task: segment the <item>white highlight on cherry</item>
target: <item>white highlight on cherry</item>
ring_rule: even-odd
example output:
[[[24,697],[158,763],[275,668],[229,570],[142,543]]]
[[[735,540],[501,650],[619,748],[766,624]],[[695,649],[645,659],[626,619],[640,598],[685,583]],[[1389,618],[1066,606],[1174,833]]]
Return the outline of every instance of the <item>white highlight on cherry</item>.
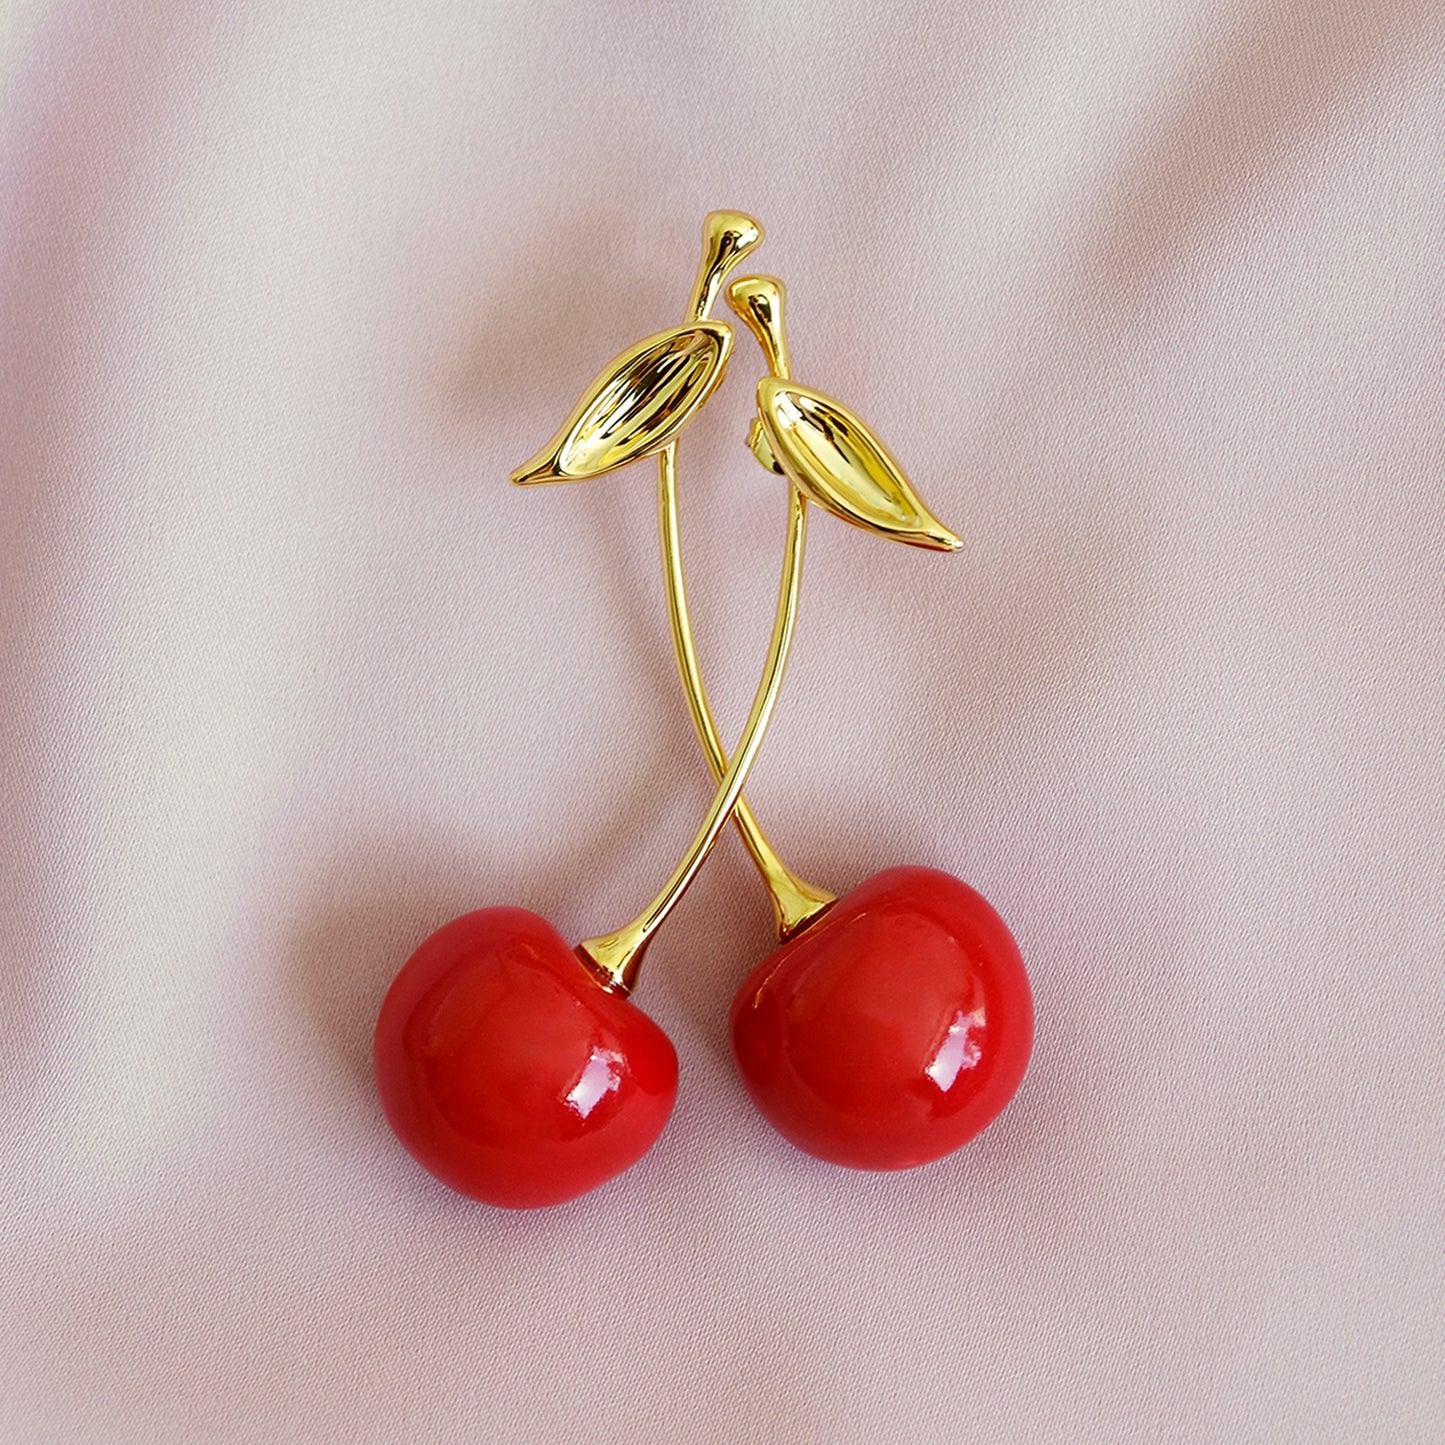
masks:
[[[941,1090],[947,1093],[961,1072],[975,1066],[981,1057],[981,1048],[970,1036],[974,1029],[981,1029],[985,1023],[985,1010],[981,1007],[969,1013],[958,1011],[950,1025],[932,1061],[924,1070]]]
[[[586,1119],[604,1096],[615,1089],[621,1078],[623,1058],[612,1050],[594,1047],[579,1079],[565,1097],[567,1102],[581,1118]]]

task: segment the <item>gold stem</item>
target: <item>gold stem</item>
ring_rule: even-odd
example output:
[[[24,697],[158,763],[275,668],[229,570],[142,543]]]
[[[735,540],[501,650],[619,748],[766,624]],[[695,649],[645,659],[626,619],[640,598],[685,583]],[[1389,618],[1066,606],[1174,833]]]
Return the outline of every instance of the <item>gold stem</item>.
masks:
[[[780,690],[796,619],[802,556],[806,537],[806,507],[798,493],[791,494],[786,553],[773,632],[759,687],[737,748],[720,781],[712,806],[683,858],[660,893],[632,922],[609,934],[583,940],[578,946],[578,953],[591,962],[615,990],[628,994],[634,986],[646,945],[701,866],[740,797],[748,773],[760,747]]]
[[[703,249],[689,302],[688,315],[690,320],[702,320],[707,314],[723,279],[740,261],[761,243],[763,236],[762,227],[755,219],[741,212],[721,210],[711,212],[705,217],[703,228]]]
[[[658,510],[669,618],[675,653],[694,728],[715,778],[721,779],[729,765],[700,674],[685,587],[676,492],[676,445],[672,444],[659,455]],[[739,798],[732,817],[771,897],[779,940],[786,940],[833,901],[836,896],[800,878],[781,860],[762,830],[745,799]],[[794,556],[799,576],[802,568],[806,502],[794,488],[791,504],[785,567],[793,565]]]
[[[674,650],[695,730],[715,778],[724,775],[727,759],[701,679],[686,593],[680,538],[676,486],[676,442],[659,454],[658,508],[659,528]],[[779,940],[787,940],[835,900],[835,895],[800,878],[785,865],[763,833],[745,799],[739,799],[733,818],[771,896]],[[771,376],[787,379],[791,370],[783,318],[785,287],[774,277],[752,277],[734,283],[729,292],[729,303],[759,341]],[[722,280],[714,259],[722,249],[713,238],[721,228],[712,216],[704,227],[704,254],[692,298],[692,317],[701,319]],[[801,528],[807,504],[801,493],[791,487],[790,514]],[[789,533],[789,556],[796,545],[798,569],[802,567],[803,541]]]
[[[721,779],[729,765],[700,675],[684,579],[676,489],[676,441],[659,454],[658,509],[669,617],[674,649],[694,728],[715,779]],[[835,895],[803,880],[784,864],[761,829],[744,797],[739,799],[732,816],[770,895],[779,940],[786,940],[835,900]],[[762,227],[744,212],[714,211],[704,219],[702,253],[688,308],[689,319],[702,320],[707,314],[726,275],[762,241]],[[782,317],[784,287],[771,277],[734,283],[729,303],[757,338],[771,374],[787,379],[791,369]],[[792,533],[803,528],[807,501],[798,493],[791,509],[787,558],[795,553],[801,574],[804,537]]]

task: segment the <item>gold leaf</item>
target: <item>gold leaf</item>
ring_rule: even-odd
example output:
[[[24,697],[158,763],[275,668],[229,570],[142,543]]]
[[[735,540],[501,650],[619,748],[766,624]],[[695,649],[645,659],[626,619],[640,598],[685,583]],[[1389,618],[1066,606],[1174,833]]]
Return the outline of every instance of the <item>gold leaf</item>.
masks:
[[[954,551],[962,545],[961,539],[929,513],[895,460],[862,420],[833,398],[788,380],[767,376],[757,387],[759,414],[770,451],[786,476],[806,494],[828,511],[864,529],[908,544],[935,550]]]
[[[722,381],[732,342],[732,330],[726,323],[708,320],[675,327],[643,339],[616,358],[592,383],[566,422],[544,449],[510,475],[512,482],[520,485],[591,478],[662,450],[674,439]]]

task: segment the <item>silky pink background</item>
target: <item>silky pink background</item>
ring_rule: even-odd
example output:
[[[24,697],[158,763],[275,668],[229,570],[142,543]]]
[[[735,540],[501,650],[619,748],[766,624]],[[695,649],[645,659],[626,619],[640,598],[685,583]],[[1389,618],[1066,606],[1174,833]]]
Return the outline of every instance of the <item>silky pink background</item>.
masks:
[[[0,1436],[8,1440],[1435,1441],[1445,1437],[1445,742],[1445,10],[1434,0],[1032,0],[986,5],[524,3],[55,0],[13,11],[0,147],[0,1190]],[[769,944],[765,902],[731,836],[652,951],[638,998],[678,1043],[683,1091],[669,1131],[634,1171],[574,1205],[517,1216],[461,1201],[421,1174],[386,1132],[369,1076],[369,1027],[390,974],[433,925],[487,902],[534,906],[572,937],[623,921],[665,875],[709,796],[665,642],[648,467],[582,487],[523,492],[504,485],[613,352],[680,317],[705,210],[743,206],[770,229],[756,263],[788,278],[796,371],[868,415],[969,551],[938,559],[816,519],[790,687],[749,796],[799,869],[839,888],[898,861],[942,865],[973,881],[1012,923],[1032,969],[1040,1022],[1034,1066],[1005,1118],[961,1155],[896,1178],[842,1173],[791,1151],[753,1113],[728,1063],[724,1019],[734,983]],[[733,378],[683,444],[684,522],[705,664],[729,733],[739,726],[765,643],[783,529],[783,494],[741,449],[757,361],[745,343]]]

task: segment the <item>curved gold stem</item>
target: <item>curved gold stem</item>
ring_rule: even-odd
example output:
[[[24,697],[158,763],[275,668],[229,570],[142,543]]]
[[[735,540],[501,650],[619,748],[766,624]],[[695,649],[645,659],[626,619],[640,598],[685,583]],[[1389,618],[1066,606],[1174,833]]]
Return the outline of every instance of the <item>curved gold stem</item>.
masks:
[[[806,506],[796,492],[790,499],[787,549],[773,631],[759,687],[737,748],[720,781],[718,792],[689,849],[660,893],[633,921],[612,933],[583,940],[577,950],[601,972],[613,988],[626,994],[634,986],[644,951],[654,932],[671,910],[704,861],[740,797],[748,773],[760,747],[780,690],[796,619],[802,558],[806,534]]]
[[[688,307],[689,320],[700,320],[706,317],[723,279],[746,256],[762,242],[763,232],[760,222],[742,212],[720,210],[708,213],[703,223],[703,249]]]
[[[681,549],[676,484],[676,442],[659,453],[658,512],[669,618],[677,663],[695,731],[715,777],[721,778],[728,764],[699,670],[687,598]],[[759,826],[745,799],[740,798],[732,817],[771,897],[779,940],[787,940],[836,899],[833,894],[800,878],[782,861]],[[785,291],[780,280],[757,276],[735,282],[728,292],[730,305],[758,339],[771,375],[786,379],[791,371],[782,314]],[[715,260],[722,248],[713,240],[721,213],[715,213],[704,226],[704,255],[692,299],[692,318],[702,319],[720,283]],[[802,528],[807,500],[793,487],[790,514]],[[789,531],[788,557],[797,552],[797,568],[802,569],[803,538],[795,539]]]
[[[677,662],[694,727],[715,778],[721,778],[729,765],[701,679],[686,594],[680,541],[676,487],[676,442],[659,453],[659,524],[670,624]],[[759,826],[745,799],[740,798],[732,816],[771,897],[779,939],[787,939],[835,899],[833,895],[798,877],[782,861]],[[762,241],[762,228],[756,221],[740,212],[719,211],[708,214],[703,226],[703,250],[689,306],[689,319],[699,321],[706,317],[722,281],[733,267]],[[784,291],[782,284],[767,277],[737,282],[729,290],[729,304],[759,340],[771,374],[787,378],[790,365],[781,315]],[[791,535],[791,519],[787,555],[797,551],[797,566],[801,571],[803,543]],[[789,511],[801,528],[807,501],[799,494],[800,507]]]
[[[676,447],[672,445],[659,454],[658,509],[669,617],[675,652],[694,727],[715,778],[722,778],[729,765],[699,672],[683,573],[676,489]],[[800,878],[777,855],[744,798],[739,798],[732,817],[772,899],[779,940],[786,940],[833,901],[836,896]],[[794,567],[801,573],[807,503],[794,488],[790,506],[785,568]]]

